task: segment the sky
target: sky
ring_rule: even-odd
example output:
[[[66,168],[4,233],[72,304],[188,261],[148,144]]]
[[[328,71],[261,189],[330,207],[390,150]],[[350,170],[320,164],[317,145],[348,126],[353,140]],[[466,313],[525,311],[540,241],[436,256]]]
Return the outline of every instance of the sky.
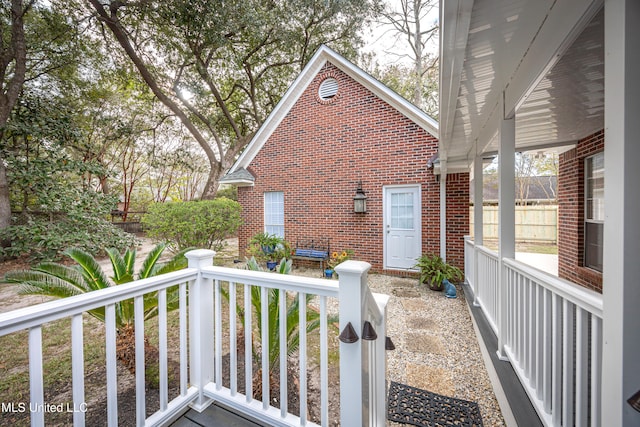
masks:
[[[409,65],[411,61],[406,57],[390,54],[387,52],[398,52],[402,54],[409,54],[410,48],[406,38],[399,39],[391,25],[386,25],[375,24],[369,29],[363,34],[366,43],[363,52],[372,52],[376,53],[379,63],[383,65],[387,65],[400,62]],[[438,19],[438,9],[436,6],[427,16],[421,25],[425,28],[432,26]],[[401,4],[399,0],[386,0],[385,3],[396,11],[401,10]],[[438,44],[436,39],[428,48],[436,54],[438,51]]]

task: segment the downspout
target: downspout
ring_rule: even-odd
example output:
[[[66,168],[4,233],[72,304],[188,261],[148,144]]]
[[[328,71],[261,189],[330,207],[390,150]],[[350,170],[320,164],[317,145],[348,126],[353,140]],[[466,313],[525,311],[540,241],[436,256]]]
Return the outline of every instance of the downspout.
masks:
[[[447,167],[447,162],[446,158],[440,158],[440,205],[440,255],[442,259],[446,262],[446,232],[447,228],[446,215],[446,189]]]

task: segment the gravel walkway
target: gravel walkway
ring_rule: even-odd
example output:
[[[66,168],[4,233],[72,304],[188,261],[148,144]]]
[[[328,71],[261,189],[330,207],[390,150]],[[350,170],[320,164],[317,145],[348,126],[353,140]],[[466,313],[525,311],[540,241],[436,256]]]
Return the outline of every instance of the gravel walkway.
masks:
[[[417,287],[417,279],[400,278],[372,273],[369,277],[369,284],[372,291],[386,294],[391,296],[388,306],[388,334],[394,342],[396,350],[388,352],[388,380],[397,382],[451,397],[477,402],[480,408],[484,426],[501,426],[505,424],[487,372],[462,290],[458,286],[458,299],[447,299],[442,292],[432,291],[425,287]],[[388,426],[399,426],[404,424],[389,423]]]
[[[484,426],[489,427],[506,425],[487,372],[469,311],[461,287],[457,287],[458,299],[447,299],[442,292],[432,291],[425,287],[419,287],[415,278],[404,278],[379,274],[369,274],[368,280],[371,291],[391,296],[387,308],[387,334],[395,344],[396,349],[388,352],[388,382],[397,382],[451,397],[477,402],[480,408]],[[229,246],[219,254],[228,261],[237,255],[237,240],[229,239]],[[318,269],[298,268],[294,266],[293,274],[318,277]],[[406,425],[388,421],[390,427]]]

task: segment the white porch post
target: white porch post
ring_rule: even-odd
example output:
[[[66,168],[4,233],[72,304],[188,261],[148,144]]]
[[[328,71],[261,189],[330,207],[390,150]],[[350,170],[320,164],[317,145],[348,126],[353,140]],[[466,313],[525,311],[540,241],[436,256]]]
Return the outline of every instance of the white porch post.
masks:
[[[203,387],[213,379],[214,341],[213,337],[214,311],[214,298],[213,280],[202,278],[202,273],[198,272],[197,279],[189,284],[189,329],[190,361],[190,384],[198,388],[198,397],[192,405],[193,408],[200,412],[207,408],[212,401],[204,396]],[[188,260],[188,267],[199,269],[213,265],[214,251],[201,249],[188,252],[185,255]]]
[[[478,305],[477,295],[478,293],[478,277],[479,279],[478,255],[477,246],[483,245],[483,163],[482,154],[476,154],[474,161],[474,244],[473,261],[474,265],[473,276],[473,281],[474,305]]]
[[[446,247],[447,243],[446,236],[447,225],[446,218],[446,191],[447,169],[447,163],[446,159],[441,158],[440,161],[440,194],[439,192],[440,198],[440,255],[443,260],[446,261]]]
[[[364,347],[362,338],[363,322],[365,304],[363,288],[367,286],[367,273],[371,265],[362,261],[347,261],[334,268],[339,276],[339,323],[340,331],[344,331],[346,326],[350,323],[358,336],[358,341],[351,343],[340,342],[340,420],[342,426],[362,426],[369,425],[369,398],[368,390],[364,388],[365,376],[365,370],[369,368],[362,363],[369,358],[363,358]]]
[[[497,353],[500,359],[508,360],[504,350],[506,331],[506,318],[507,304],[506,291],[507,283],[503,258],[515,258],[515,118],[501,120],[499,132],[499,249],[498,300],[497,318],[498,330],[498,348]]]
[[[640,414],[627,403],[627,399],[640,389],[640,262],[640,192],[638,188],[640,181],[640,169],[637,164],[640,157],[640,81],[640,51],[637,44],[640,39],[640,3],[636,0],[606,0],[605,5],[605,209],[603,263],[603,348],[602,371],[602,425],[631,426],[640,426]]]

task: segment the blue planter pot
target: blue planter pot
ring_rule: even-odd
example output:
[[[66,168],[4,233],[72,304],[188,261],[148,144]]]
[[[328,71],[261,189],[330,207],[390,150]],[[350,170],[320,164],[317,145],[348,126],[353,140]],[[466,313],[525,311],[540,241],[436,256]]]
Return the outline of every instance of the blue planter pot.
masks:
[[[275,261],[268,261],[266,262],[267,268],[271,271],[273,271],[276,267],[278,263]]]
[[[330,269],[325,269],[324,273],[326,278],[332,278],[333,276],[334,270]]]

